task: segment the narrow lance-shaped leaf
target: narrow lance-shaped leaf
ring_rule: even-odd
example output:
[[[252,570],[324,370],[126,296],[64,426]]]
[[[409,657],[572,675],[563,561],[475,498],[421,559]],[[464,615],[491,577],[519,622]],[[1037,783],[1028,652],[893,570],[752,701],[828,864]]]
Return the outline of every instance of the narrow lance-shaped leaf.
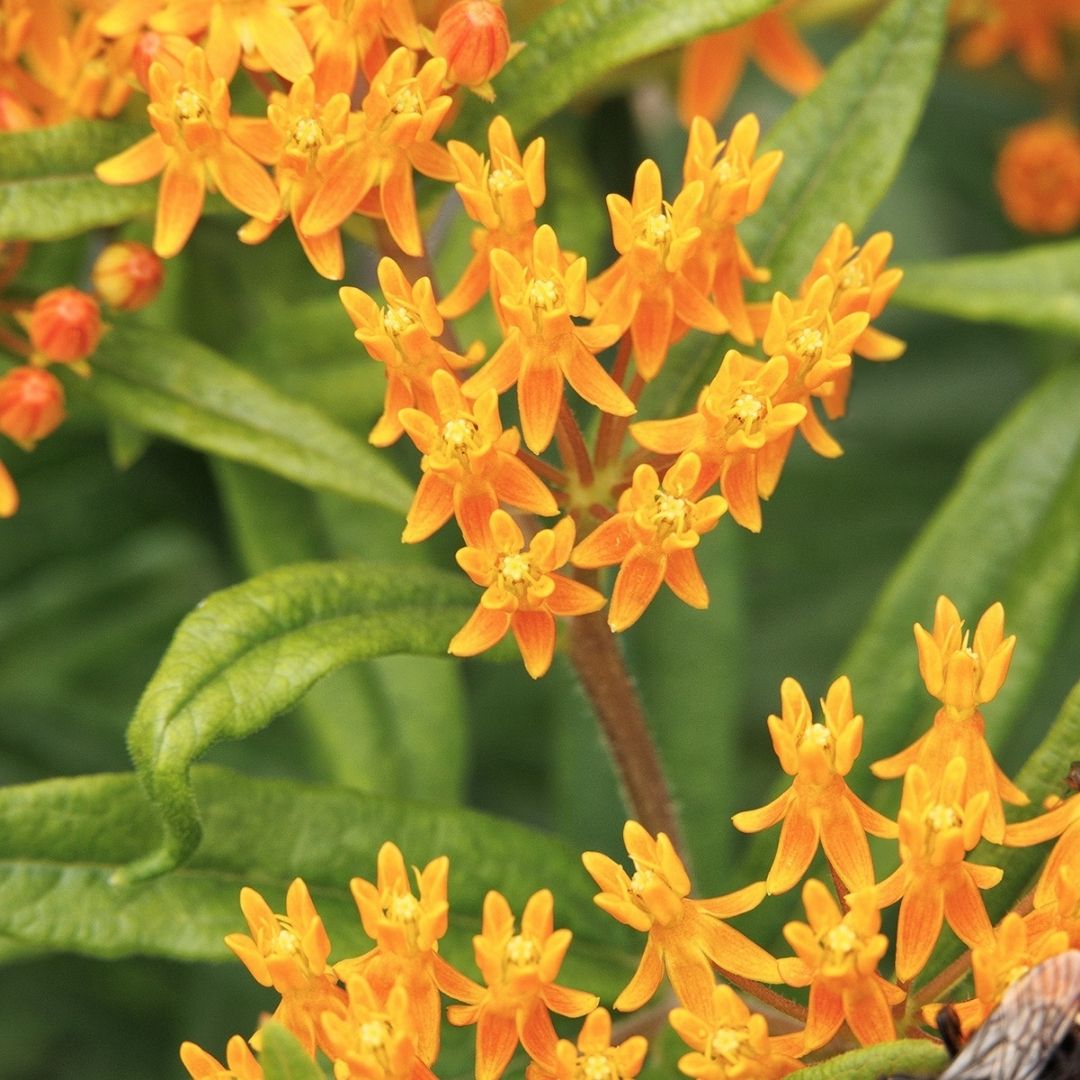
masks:
[[[348,885],[354,875],[375,881],[377,851],[386,840],[397,843],[409,864],[421,866],[442,854],[450,857],[450,929],[444,950],[453,963],[471,964],[471,935],[478,932],[484,894],[493,887],[505,893],[517,912],[531,893],[546,886],[555,893],[557,925],[573,927],[574,939],[567,959],[566,982],[613,996],[632,974],[639,942],[592,904],[593,885],[582,869],[578,852],[556,836],[474,811],[413,803],[334,787],[280,779],[253,779],[219,767],[200,766],[193,770],[194,787],[204,814],[205,842],[182,871],[133,884],[114,884],[114,872],[155,842],[159,829],[142,789],[130,773],[59,779],[0,789],[0,938],[22,948],[106,958],[146,955],[185,960],[221,961],[231,957],[222,939],[227,933],[245,930],[238,892],[245,883],[259,890],[273,909],[281,912],[291,879],[303,877],[326,924],[336,961],[369,948]],[[256,1018],[236,1018],[240,1026]]]
[[[530,25],[522,36],[525,47],[495,79],[496,110],[506,116],[519,135],[558,111],[562,106],[618,68],[712,32],[732,27],[776,5],[776,0],[567,0],[551,6]],[[454,132],[456,138],[476,143],[495,110],[472,102]]]
[[[293,400],[211,350],[191,340],[154,329],[116,325],[104,337],[93,359],[93,375],[75,388],[90,395],[114,417],[141,428],[230,459],[257,466],[304,485],[335,491],[357,501],[373,503],[404,513],[411,499],[410,485],[368,445],[311,406]]]
[[[189,773],[191,764],[215,742],[252,735],[296,702],[315,681],[347,662],[403,652],[442,656],[452,635],[469,615],[476,596],[468,583],[452,575],[413,567],[406,575],[396,567],[344,562],[285,566],[213,595],[184,619],[140,701],[128,733],[129,747],[141,781],[163,818],[167,834],[161,847],[132,866],[122,876],[131,881],[167,871],[186,859],[198,846],[201,830]]]
[[[910,307],[979,322],[998,322],[1036,330],[1080,336],[1080,240],[1033,246],[1017,251],[991,255],[967,256],[908,267],[894,302]]]
[[[809,269],[815,255],[836,224],[846,222],[857,235],[891,185],[922,114],[939,59],[944,33],[946,0],[894,0],[862,35],[833,62],[820,86],[793,106],[768,133],[761,150],[782,149],[785,158],[761,210],[738,227],[740,235],[756,262],[771,269],[770,290],[794,291]],[[728,343],[726,338],[715,350],[696,348],[672,357],[681,361],[678,380],[671,379],[655,411],[671,416],[691,406],[702,386],[710,379]]]
[[[307,1052],[294,1034],[277,1022],[267,1022],[260,1027],[261,1047],[258,1058],[263,1071],[263,1080],[325,1080],[325,1075],[317,1063]]]

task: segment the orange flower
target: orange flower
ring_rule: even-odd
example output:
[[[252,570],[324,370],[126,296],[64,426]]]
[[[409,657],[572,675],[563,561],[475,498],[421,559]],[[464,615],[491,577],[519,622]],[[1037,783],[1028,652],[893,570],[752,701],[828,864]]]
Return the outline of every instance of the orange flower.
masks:
[[[553,571],[566,564],[573,546],[575,527],[572,519],[564,518],[553,528],[536,533],[527,551],[521,530],[507,512],[498,508],[490,516],[490,540],[482,547],[464,547],[457,552],[457,561],[472,580],[486,589],[474,613],[449,643],[448,652],[458,656],[473,656],[492,647],[512,630],[528,672],[535,679],[546,673],[552,661],[555,642],[555,615],[584,615],[602,608],[605,600],[599,592]]]
[[[230,133],[230,95],[224,78],[212,78],[204,51],[195,47],[186,56],[182,78],[174,77],[162,63],[151,65],[149,116],[155,131],[126,150],[96,166],[96,176],[108,184],[136,184],[161,172],[153,250],[165,259],[182,250],[201,213],[207,188],[219,190],[231,204],[261,220],[270,221],[277,215],[280,199],[272,181],[258,163],[234,141]]]
[[[519,150],[508,121],[498,114],[487,129],[491,157],[487,159],[463,142],[449,141],[447,148],[457,170],[456,190],[469,217],[483,226],[472,231],[469,241],[474,253],[460,280],[440,303],[439,309],[445,318],[455,318],[472,308],[489,289],[489,255],[495,249],[505,250],[523,264],[528,264],[532,254],[532,239],[536,230],[535,211],[546,199],[546,185],[544,173],[545,145],[543,138],[534,139],[522,154]],[[501,322],[503,316],[496,292],[492,294],[497,315]]]
[[[804,1034],[806,1052],[829,1043],[844,1021],[861,1044],[868,1045],[895,1040],[896,1035],[891,1008],[905,999],[905,992],[879,976],[875,969],[888,949],[888,940],[880,931],[880,919],[873,888],[860,889],[848,895],[849,910],[844,915],[822,882],[810,878],[803,887],[803,900],[809,923],[789,922],[782,932],[798,956],[779,960],[780,971],[789,986],[810,986],[807,1025]]]
[[[757,832],[783,820],[780,842],[765,884],[770,893],[784,892],[802,879],[820,843],[834,871],[849,891],[874,884],[874,870],[865,832],[887,838],[897,837],[897,827],[858,798],[844,780],[862,747],[863,716],[854,714],[850,680],[846,676],[835,680],[821,704],[825,723],[813,723],[811,707],[800,684],[789,677],[781,685],[782,717],[770,715],[767,720],[775,752],[785,772],[795,778],[790,788],[766,806],[732,816],[733,825],[744,832]]]
[[[971,9],[979,16],[957,44],[957,55],[960,62],[972,67],[982,67],[995,62],[1008,52],[1015,51],[1020,66],[1029,77],[1037,81],[1049,83],[1065,77],[1066,67],[1062,37],[1080,24],[1080,14],[1072,0],[980,0],[979,5],[958,5],[961,16]]]
[[[420,1037],[414,1024],[413,1005],[404,983],[394,983],[386,994],[378,994],[363,975],[353,974],[347,980],[348,1007],[346,1014],[327,1014],[324,1019],[329,1056],[334,1063],[334,1080],[435,1080],[434,1075],[418,1051]]]
[[[609,624],[614,632],[623,631],[638,620],[664,581],[686,603],[697,608],[706,608],[710,597],[693,553],[702,534],[712,530],[728,507],[723,497],[714,495],[696,501],[689,495],[697,486],[702,461],[691,451],[681,456],[666,472],[662,484],[654,467],[644,463],[636,468],[631,486],[620,496],[617,513],[605,521],[577,546],[570,559],[575,566],[590,568],[621,564],[610,601]]]
[[[344,1014],[345,994],[327,962],[331,946],[321,919],[316,911],[305,883],[297,877],[290,885],[286,898],[286,915],[275,915],[260,894],[247,886],[240,891],[240,902],[251,936],[236,933],[226,936],[225,942],[262,986],[274,987],[282,996],[273,1017],[291,1031],[313,1056],[316,1046],[327,1051],[324,1023],[327,1014]],[[253,1044],[258,1048],[257,1034]]]
[[[132,241],[123,241],[107,245],[96,258],[90,274],[95,293],[109,306],[120,311],[140,310],[155,299],[164,281],[164,267],[160,258],[144,244]]]
[[[928,633],[920,624],[915,625],[920,671],[929,692],[944,704],[935,716],[932,728],[901,753],[875,763],[870,767],[876,777],[893,778],[903,775],[911,764],[916,763],[936,782],[953,756],[961,756],[967,763],[966,784],[961,796],[964,800],[983,790],[989,797],[982,833],[989,841],[1001,844],[1005,829],[1002,799],[1014,805],[1026,805],[1029,799],[1001,772],[986,742],[984,718],[976,706],[991,701],[1005,681],[1015,645],[1015,636],[1003,637],[1004,611],[1000,602],[990,606],[979,621],[971,647],[955,605],[944,595],[936,603],[933,633]]]
[[[413,168],[433,178],[451,182],[457,176],[447,150],[431,141],[451,106],[451,97],[441,93],[446,73],[446,61],[434,57],[417,70],[418,56],[403,46],[393,52],[372,79],[346,150],[329,170],[300,221],[303,232],[319,236],[337,227],[354,211],[383,218],[395,242],[406,254],[418,256],[424,253],[413,188]]]
[[[22,365],[11,369],[0,378],[0,432],[25,450],[32,450],[36,442],[50,435],[65,418],[63,385],[51,373],[33,365]]]
[[[787,16],[776,9],[723,32],[703,36],[690,43],[684,52],[678,90],[678,114],[683,124],[689,126],[697,114],[714,122],[724,111],[750,57],[776,83],[793,94],[800,95],[812,90],[822,78],[822,67],[790,24]]]
[[[1080,949],[1080,872],[1077,868],[1078,862],[1075,856],[1070,864],[1058,863],[1050,875],[1045,868],[1036,887],[1036,896],[1042,895],[1044,899],[1035,901],[1034,909],[1025,918],[1028,939],[1036,949],[1041,949],[1044,941],[1055,937],[1060,933],[1064,933],[1068,948]]]
[[[261,162],[275,166],[275,176],[282,209],[273,221],[250,220],[241,228],[238,235],[245,244],[262,243],[288,214],[305,253],[316,270],[325,277],[336,281],[344,275],[344,261],[340,234],[336,226],[318,235],[308,234],[301,223],[307,208],[324,183],[328,173],[344,152],[351,102],[346,92],[335,93],[324,101],[317,100],[315,84],[310,76],[305,76],[292,85],[287,96],[276,92],[271,94],[265,119],[237,119],[232,130],[237,142]]]
[[[979,890],[995,886],[1003,876],[1001,868],[967,863],[964,856],[979,843],[990,795],[986,789],[964,798],[967,767],[963,758],[955,757],[948,763],[935,792],[927,773],[918,765],[910,765],[905,778],[899,820],[900,867],[877,886],[877,903],[881,909],[901,900],[897,936],[896,972],[901,981],[910,982],[924,967],[939,936],[944,919],[969,948],[992,943],[992,929]]]
[[[654,378],[662,366],[670,344],[680,340],[691,326],[716,334],[728,330],[728,321],[687,276],[686,265],[701,236],[700,218],[704,187],[698,180],[685,186],[672,203],[664,202],[659,167],[649,158],[638,167],[631,201],[614,193],[607,197],[615,247],[620,256],[592,285],[602,304],[595,321],[617,324],[620,333],[629,328],[639,373],[646,381]]]
[[[541,453],[552,440],[563,398],[564,378],[587,401],[603,411],[620,416],[632,415],[636,407],[595,358],[594,353],[614,343],[621,331],[612,325],[579,326],[572,320],[585,314],[588,296],[586,291],[587,267],[583,256],[568,263],[550,226],[541,226],[533,236],[531,265],[524,265],[508,252],[495,248],[490,255],[493,277],[509,329],[505,340],[484,366],[463,384],[464,393],[477,396],[490,388],[502,393],[516,382],[524,442],[535,453]]]
[[[713,382],[700,393],[695,413],[676,419],[640,422],[631,426],[631,434],[642,446],[661,454],[678,454],[688,449],[697,453],[706,466],[697,487],[705,489],[717,478],[733,519],[755,533],[761,529],[760,497],[769,498],[777,483],[796,427],[808,415],[803,404],[782,401],[788,367],[787,359],[779,355],[764,363],[729,349]]]
[[[702,900],[690,899],[691,884],[684,866],[666,834],[660,832],[655,839],[636,821],[628,821],[623,829],[624,842],[636,869],[632,877],[609,857],[598,852],[583,853],[583,864],[602,891],[593,901],[619,921],[649,935],[645,950],[632,980],[615,1001],[614,1008],[631,1012],[643,1006],[655,993],[666,970],[673,989],[685,1007],[703,1016],[711,1009],[715,979],[712,965],[745,978],[766,982],[780,981],[775,958],[721,920],[756,908],[766,893],[763,881],[724,896]]]
[[[430,862],[423,870],[414,869],[420,896],[414,897],[401,851],[392,842],[384,843],[378,852],[376,885],[358,877],[349,882],[366,934],[376,941],[376,947],[363,955],[335,965],[335,973],[346,981],[352,998],[352,977],[360,975],[382,1003],[399,985],[406,998],[408,1025],[413,1033],[416,1053],[426,1065],[434,1062],[439,1052],[441,1013],[439,983],[458,975],[438,954],[438,942],[446,933],[448,922],[447,884],[449,861],[444,855]]]
[[[1080,131],[1070,122],[1055,117],[1028,124],[1011,132],[1000,154],[995,171],[995,183],[1006,217],[1018,228],[1037,234],[1062,234],[1072,232],[1080,222]]]
[[[703,234],[691,257],[688,276],[711,293],[717,307],[730,323],[730,332],[741,344],[753,344],[755,335],[743,294],[742,281],[746,279],[759,283],[769,280],[769,270],[756,266],[734,230],[737,224],[760,209],[782,161],[782,151],[773,150],[754,161],[760,129],[757,117],[750,113],[736,122],[728,141],[719,141],[711,124],[699,115],[691,123],[683,170],[684,186],[700,180],[704,191],[698,223]]]
[[[31,359],[40,364],[63,363],[82,376],[89,375],[90,367],[84,362],[96,349],[104,329],[97,301],[87,293],[74,287],[66,286],[47,291],[36,298],[30,311],[17,313],[16,318],[27,330],[33,352]]]
[[[477,1025],[476,1080],[495,1080],[503,1073],[519,1041],[529,1055],[546,1071],[554,1071],[557,1037],[548,1011],[571,1017],[584,1015],[598,1006],[597,996],[554,983],[573,936],[568,929],[553,929],[553,895],[546,889],[531,895],[522,914],[520,933],[515,933],[514,916],[504,896],[492,890],[485,896],[481,934],[473,938],[475,958],[486,985],[482,987],[461,975],[453,986],[447,985],[445,992],[467,1004],[448,1007],[448,1021],[456,1026]]]
[[[448,64],[448,80],[466,86],[483,99],[490,102],[495,96],[490,80],[498,74],[508,60],[524,46],[511,46],[508,22],[500,0],[458,0],[442,13],[431,42],[432,55],[445,58]]]
[[[233,1035],[227,1045],[227,1068],[216,1059],[192,1042],[186,1041],[182,1043],[179,1052],[182,1063],[193,1080],[263,1080],[263,1071],[247,1043],[240,1035]]]
[[[530,1064],[526,1070],[526,1080],[633,1080],[642,1068],[649,1043],[642,1035],[633,1035],[616,1046],[612,1046],[612,1023],[610,1014],[605,1008],[596,1008],[585,1017],[576,1045],[565,1039],[560,1039],[556,1045],[553,1070],[547,1071],[535,1063]]]
[[[404,430],[398,415],[401,409],[416,407],[433,417],[438,416],[438,406],[430,384],[434,373],[470,366],[472,360],[452,352],[436,340],[443,332],[444,322],[436,307],[430,280],[424,276],[411,286],[393,259],[386,257],[379,261],[377,272],[386,303],[382,308],[364,291],[348,286],[339,289],[339,296],[356,329],[354,334],[372,358],[386,366],[387,384],[383,413],[370,434],[369,441],[375,446],[387,446],[396,441]]]
[[[545,517],[559,513],[555,499],[537,475],[516,456],[521,438],[515,428],[504,431],[499,416],[497,393],[491,388],[474,401],[466,398],[453,376],[439,369],[432,376],[432,390],[438,409],[438,420],[416,409],[401,409],[399,420],[423,456],[421,463],[423,476],[409,511],[402,541],[410,544],[427,538],[454,515],[467,545],[482,546],[489,538],[490,515],[502,502]]]
[[[708,1011],[698,1012],[685,1008],[675,1008],[669,1015],[670,1024],[694,1052],[681,1056],[678,1064],[681,1072],[697,1080],[778,1080],[802,1067],[793,1055],[801,1053],[802,1034],[770,1039],[765,1018],[749,1009],[728,985],[715,986]]]
[[[1008,825],[1004,830],[1003,844],[1014,847],[1023,847],[1059,838],[1051,852],[1036,888],[1033,901],[1037,907],[1050,903],[1054,897],[1059,872],[1064,868],[1080,867],[1080,797],[1074,795],[1058,804],[1048,812],[1026,821]],[[1076,873],[1074,880],[1080,880],[1080,873],[1070,869],[1070,874]]]

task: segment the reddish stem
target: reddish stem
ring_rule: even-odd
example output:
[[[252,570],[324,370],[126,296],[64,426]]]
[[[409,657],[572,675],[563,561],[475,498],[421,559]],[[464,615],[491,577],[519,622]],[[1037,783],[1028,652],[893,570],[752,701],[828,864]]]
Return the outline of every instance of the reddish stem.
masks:
[[[561,402],[556,437],[564,465],[572,467],[582,485],[587,487],[592,484],[594,477],[592,462],[580,428],[565,398]]]

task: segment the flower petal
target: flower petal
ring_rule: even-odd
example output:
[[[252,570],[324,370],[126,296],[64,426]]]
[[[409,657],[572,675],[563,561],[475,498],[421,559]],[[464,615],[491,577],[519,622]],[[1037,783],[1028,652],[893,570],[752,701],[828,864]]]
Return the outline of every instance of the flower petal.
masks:
[[[614,1008],[621,1011],[631,1012],[640,1008],[653,997],[662,979],[664,970],[662,950],[654,934],[650,933],[641,960],[630,982],[619,995],[614,1004]]]

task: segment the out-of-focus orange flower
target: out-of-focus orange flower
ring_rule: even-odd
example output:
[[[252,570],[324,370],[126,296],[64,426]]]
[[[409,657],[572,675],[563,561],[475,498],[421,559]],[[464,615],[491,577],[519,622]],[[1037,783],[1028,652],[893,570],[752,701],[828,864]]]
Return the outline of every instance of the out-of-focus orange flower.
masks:
[[[35,301],[29,312],[20,312],[15,316],[28,332],[34,361],[41,363],[63,363],[82,376],[89,374],[89,366],[84,362],[96,349],[104,329],[97,301],[91,295],[73,287],[65,286],[44,292]]]
[[[248,887],[241,889],[240,902],[251,936],[235,933],[226,936],[225,942],[262,986],[271,986],[281,994],[281,1002],[272,1017],[294,1033],[312,1056],[316,1046],[328,1052],[324,1023],[327,1014],[343,1015],[345,1011],[345,994],[327,961],[332,946],[304,882],[298,878],[291,883],[286,898],[286,915],[276,915],[259,893]]]
[[[453,100],[442,92],[446,73],[446,60],[431,58],[418,69],[418,54],[403,46],[392,53],[373,78],[355,123],[350,126],[349,142],[344,153],[328,171],[325,180],[301,218],[301,227],[309,235],[320,235],[337,227],[354,211],[382,218],[401,251],[418,257],[424,251],[417,214],[413,183],[413,168],[437,180],[454,181],[457,173],[446,150],[432,141]]]
[[[978,706],[992,700],[1006,679],[1016,641],[1015,636],[1004,637],[1004,609],[1000,603],[993,604],[980,618],[972,643],[954,604],[944,595],[936,603],[933,633],[928,633],[920,624],[915,625],[920,671],[929,692],[943,703],[929,730],[903,752],[872,764],[872,772],[880,778],[895,778],[904,774],[909,766],[916,762],[936,784],[952,757],[963,757],[967,766],[965,786],[960,797],[965,801],[977,792],[986,792],[989,800],[984,816],[983,835],[992,842],[1001,844],[1005,829],[1002,799],[1014,805],[1026,805],[1028,797],[1007,778],[995,761],[985,738],[985,723]]]
[[[1080,9],[1074,0],[979,0],[978,4],[958,2],[954,14],[960,22],[970,13],[974,18],[957,45],[957,58],[970,67],[982,67],[993,63],[1009,52],[1015,52],[1020,66],[1029,77],[1041,82],[1053,82],[1065,76],[1066,67],[1062,38],[1066,32],[1080,28]]]
[[[525,265],[508,252],[496,249],[491,252],[491,268],[508,328],[506,338],[486,364],[463,384],[465,393],[476,396],[491,388],[501,394],[516,382],[523,439],[530,450],[540,454],[551,442],[563,401],[564,378],[585,400],[607,413],[628,417],[636,408],[597,360],[593,354],[614,343],[621,331],[611,324],[580,325],[572,321],[585,313],[588,300],[586,260],[582,257],[567,263],[552,227],[544,225],[533,236],[531,264]]]
[[[695,116],[691,124],[683,171],[685,186],[700,180],[704,191],[698,223],[702,231],[701,239],[691,256],[687,275],[710,293],[717,307],[730,323],[730,333],[742,344],[753,344],[755,336],[743,294],[743,279],[761,283],[769,279],[769,270],[756,266],[734,229],[737,224],[760,209],[782,161],[782,151],[773,150],[754,161],[760,129],[756,116],[748,113],[736,123],[728,140],[719,141],[711,124],[701,116]]]
[[[263,1080],[263,1071],[246,1041],[239,1035],[233,1035],[227,1045],[227,1068],[211,1055],[190,1041],[182,1042],[179,1053],[182,1063],[193,1080]]]
[[[702,461],[691,451],[681,456],[665,473],[662,483],[654,467],[644,463],[635,470],[631,486],[620,496],[617,513],[605,521],[578,545],[570,559],[576,566],[590,568],[620,564],[612,595],[608,622],[614,632],[622,631],[638,620],[664,581],[682,601],[696,608],[707,608],[709,595],[693,552],[703,534],[714,528],[728,507],[724,498],[715,495],[696,500],[689,494],[696,489]]]
[[[764,982],[781,981],[775,958],[721,920],[754,909],[765,896],[765,882],[758,882],[730,894],[712,899],[690,899],[691,881],[667,834],[659,833],[655,838],[634,820],[624,826],[624,842],[636,869],[632,876],[605,854],[585,851],[582,862],[601,890],[593,902],[618,920],[649,936],[637,972],[615,1001],[614,1008],[631,1012],[643,1006],[656,992],[665,971],[682,1005],[700,1015],[708,1015],[714,995],[714,963],[721,971]]]
[[[475,1080],[496,1080],[504,1071],[519,1041],[531,1058],[549,1073],[554,1069],[557,1038],[549,1013],[572,1017],[585,1015],[598,1006],[597,996],[554,983],[573,936],[569,929],[554,930],[552,893],[545,889],[531,895],[522,913],[520,933],[515,933],[515,919],[506,898],[492,890],[485,896],[481,934],[473,938],[475,958],[486,985],[482,987],[461,975],[445,992],[467,1004],[449,1006],[447,1019],[456,1026],[477,1025]]]
[[[812,723],[812,711],[801,685],[793,678],[786,678],[781,685],[782,716],[770,715],[767,721],[775,752],[785,772],[795,778],[785,793],[760,809],[738,813],[731,820],[743,832],[756,832],[783,821],[779,844],[766,881],[769,893],[785,892],[802,879],[820,843],[839,879],[852,891],[874,884],[874,869],[865,833],[895,839],[898,826],[861,801],[844,781],[862,747],[863,717],[854,713],[850,680],[845,676],[834,681],[821,705],[825,723]]]
[[[230,95],[224,78],[212,77],[204,51],[196,47],[186,55],[182,79],[174,77],[163,63],[151,65],[149,117],[156,131],[119,154],[95,166],[95,174],[107,184],[137,184],[161,172],[154,240],[154,251],[165,259],[181,251],[201,214],[207,188],[219,190],[231,204],[261,220],[273,221],[280,206],[279,194],[266,172],[230,135]]]
[[[522,531],[506,511],[497,508],[490,517],[488,542],[480,547],[464,547],[457,552],[457,562],[475,583],[486,589],[474,613],[449,643],[448,652],[458,656],[473,656],[492,647],[512,630],[527,671],[535,679],[546,673],[552,661],[555,643],[555,616],[582,615],[601,609],[605,601],[601,593],[555,571],[567,563],[574,543],[575,528],[572,518],[563,518],[553,528],[539,531],[527,549]]]
[[[393,843],[386,842],[378,853],[376,883],[354,877],[349,884],[360,914],[365,933],[376,942],[376,947],[363,955],[337,964],[334,971],[348,983],[352,998],[352,977],[361,975],[380,1001],[385,1001],[398,985],[405,996],[410,1029],[414,1029],[416,1053],[425,1064],[433,1063],[439,1052],[441,1015],[440,983],[458,975],[438,954],[438,942],[446,933],[448,922],[447,881],[450,861],[443,855],[429,863],[423,870],[415,869],[419,897],[414,896],[402,853]]]
[[[765,363],[730,349],[710,385],[700,393],[695,413],[674,419],[640,422],[631,426],[631,434],[642,446],[661,454],[678,454],[687,449],[698,454],[705,466],[697,486],[700,492],[718,479],[732,517],[741,525],[755,532],[761,529],[760,498],[768,498],[776,487],[789,448],[793,431],[808,415],[805,405],[782,400],[789,365],[786,357],[778,356]]]
[[[701,1012],[685,1008],[675,1008],[669,1015],[670,1024],[693,1051],[681,1057],[678,1064],[681,1072],[697,1080],[779,1080],[802,1067],[795,1055],[802,1052],[802,1034],[770,1039],[766,1020],[761,1014],[753,1013],[728,985],[715,986],[709,1010]]]
[[[906,993],[877,974],[876,967],[888,949],[888,940],[880,931],[880,918],[873,887],[861,889],[848,895],[849,910],[844,914],[822,882],[810,878],[803,887],[803,899],[809,923],[789,922],[782,932],[798,956],[779,960],[780,971],[789,986],[810,986],[807,1025],[804,1034],[806,1052],[829,1043],[844,1021],[863,1046],[896,1039],[891,1007],[905,1000]]]
[[[1078,860],[1074,854],[1071,863],[1057,863],[1051,875],[1044,869],[1036,888],[1036,896],[1042,896],[1042,900],[1036,900],[1034,908],[1025,918],[1028,939],[1036,949],[1040,949],[1044,940],[1063,932],[1069,948],[1080,949],[1080,872],[1077,868]]]
[[[992,928],[979,890],[995,886],[1003,876],[1001,868],[968,863],[965,855],[979,843],[990,794],[984,789],[964,798],[967,767],[963,758],[955,757],[949,763],[935,786],[920,765],[910,765],[905,778],[899,820],[900,867],[876,887],[878,907],[885,908],[901,900],[896,945],[896,970],[898,978],[909,983],[924,967],[936,943],[945,919],[959,938],[971,948],[992,943]]]
[[[455,354],[436,340],[443,332],[444,322],[436,307],[430,279],[422,277],[411,286],[393,259],[386,257],[379,262],[377,273],[386,304],[381,308],[371,296],[356,287],[347,286],[339,289],[339,296],[356,329],[355,335],[373,359],[385,365],[388,380],[383,413],[370,434],[369,441],[375,446],[387,446],[396,441],[404,430],[399,417],[400,409],[417,408],[434,418],[440,414],[431,386],[432,375],[438,370],[451,371],[472,365],[473,359]]]
[[[585,1017],[576,1044],[561,1038],[556,1045],[553,1070],[547,1071],[534,1062],[526,1069],[526,1080],[633,1080],[642,1068],[648,1047],[648,1040],[639,1034],[631,1036],[618,1045],[612,1045],[612,1023],[610,1014],[605,1008],[596,1008]]]
[[[726,107],[741,77],[748,59],[752,57],[763,72],[779,85],[793,94],[802,95],[815,87],[824,73],[821,65],[796,32],[783,9],[792,5],[788,2],[740,25],[719,33],[706,35],[691,42],[684,51],[678,89],[678,115],[684,125],[689,126],[695,116],[700,115],[711,121],[718,119]]]
[[[414,1022],[413,1007],[408,990],[402,982],[394,983],[386,994],[377,992],[363,975],[353,974],[347,980],[348,1006],[344,1015],[329,1013],[324,1019],[329,1058],[334,1062],[334,1080],[436,1080],[419,1050],[420,1036]]]
[[[25,450],[32,450],[36,443],[53,432],[65,418],[63,385],[50,372],[33,365],[21,365],[10,370],[0,378],[0,432]]]
[[[164,267],[161,259],[146,245],[131,240],[107,245],[98,256],[91,271],[91,279],[96,295],[113,309],[124,311],[140,310],[155,299],[164,281]]]
[[[1049,118],[1028,124],[1011,132],[1000,153],[995,171],[995,183],[1006,217],[1019,228],[1033,233],[1058,235],[1071,232],[1080,224],[1080,129],[1065,119]]]
[[[273,166],[282,208],[276,218],[268,222],[254,218],[241,228],[238,235],[244,243],[256,244],[264,241],[287,215],[291,218],[297,237],[314,268],[326,278],[338,281],[344,274],[344,260],[339,230],[336,226],[320,234],[309,234],[301,224],[308,206],[326,181],[326,177],[344,152],[350,113],[350,96],[344,91],[332,94],[326,101],[317,100],[315,84],[311,77],[306,76],[293,84],[288,94],[271,93],[266,118],[235,118],[231,130],[236,141],[256,159]]]
[[[501,502],[547,517],[559,512],[555,499],[537,475],[517,456],[521,436],[514,428],[504,431],[499,417],[498,396],[492,388],[473,401],[466,397],[451,374],[438,369],[432,376],[432,390],[438,410],[437,419],[413,408],[399,411],[400,422],[423,456],[421,463],[423,475],[409,511],[402,541],[411,544],[427,538],[455,515],[467,546],[482,546],[488,538],[490,515]]]
[[[597,278],[592,287],[601,304],[596,322],[616,324],[621,332],[629,328],[638,371],[647,382],[657,375],[666,357],[669,346],[683,337],[690,327],[720,334],[728,329],[728,321],[687,275],[687,263],[701,237],[700,217],[705,186],[697,180],[685,186],[672,203],[664,201],[659,167],[648,158],[637,169],[631,201],[614,193],[607,197],[614,244],[620,258]]]
[[[474,306],[489,289],[489,255],[495,249],[505,250],[523,264],[528,264],[532,253],[532,239],[536,230],[535,211],[544,201],[547,192],[544,172],[545,144],[542,138],[535,139],[521,153],[506,117],[497,114],[488,128],[490,155],[487,159],[463,142],[451,141],[446,145],[458,172],[455,188],[469,217],[482,226],[469,236],[474,253],[459,281],[440,303],[440,312],[447,318],[455,318]],[[495,288],[492,297],[497,317],[502,320],[503,314],[498,303],[497,282],[491,281]]]
[[[1058,875],[1063,868],[1070,868],[1070,874],[1076,874],[1074,881],[1080,880],[1080,873],[1072,869],[1080,866],[1080,796],[1074,795],[1047,812],[1026,821],[1011,824],[1005,827],[1003,843],[1008,846],[1021,847],[1045,842],[1056,837],[1058,841],[1053,848],[1038,882],[1033,901],[1037,907],[1050,903],[1054,898]]]
[[[495,96],[490,81],[522,46],[511,46],[508,21],[500,0],[458,0],[443,12],[439,19],[431,44],[432,55],[442,57],[448,62],[448,80],[469,88],[484,100],[493,101]]]

